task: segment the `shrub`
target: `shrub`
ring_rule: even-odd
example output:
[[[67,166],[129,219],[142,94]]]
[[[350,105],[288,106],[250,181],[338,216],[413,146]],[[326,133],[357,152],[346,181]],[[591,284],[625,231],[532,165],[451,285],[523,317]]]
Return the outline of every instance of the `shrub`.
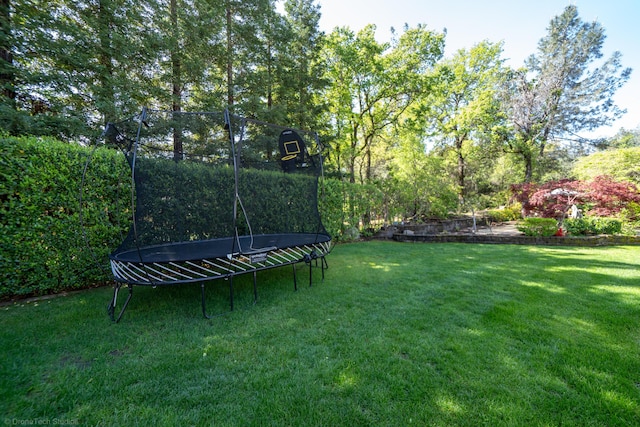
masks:
[[[513,205],[509,206],[502,209],[492,209],[487,211],[487,215],[489,220],[493,222],[500,222],[513,221],[521,219],[521,207],[518,203]]]
[[[540,236],[547,237],[555,235],[558,230],[558,225],[556,220],[552,218],[546,218],[528,217],[516,226],[518,230],[528,236]]]
[[[377,213],[381,212],[384,198],[381,190],[373,185],[361,185],[350,183],[335,179],[326,179],[320,184],[319,209],[323,224],[331,236],[338,240],[355,240],[354,236],[359,236],[361,225],[367,226],[366,221],[367,217],[372,218]]]
[[[563,225],[567,232],[573,235],[587,235],[610,234],[619,234],[622,230],[622,221],[612,218],[588,217],[584,217],[582,218],[573,218],[565,219]]]
[[[84,211],[87,228],[83,231],[80,226],[79,188],[83,169],[89,152],[86,148],[49,139],[0,137],[0,278],[0,298],[15,295],[45,294],[65,289],[86,287],[111,278],[105,256],[121,238],[121,229],[114,226],[119,220],[112,207],[117,194],[130,196],[119,188],[119,173],[127,168],[122,154],[105,149],[95,153],[99,161],[95,171],[96,191],[86,196],[93,201]],[[96,243],[90,252],[84,239],[84,235]]]
[[[620,220],[612,218],[595,218],[596,228],[598,234],[619,234],[622,230],[622,223]]]
[[[590,229],[588,221],[585,220],[585,218],[568,218],[563,221],[563,226],[567,233],[575,236],[584,235],[590,234]]]
[[[629,181],[640,185],[640,179],[637,166],[640,161],[640,147],[634,146],[624,148],[610,149],[593,153],[587,156],[582,157],[577,160],[573,169],[573,174],[580,179],[586,180],[595,176],[608,175],[619,181]]]

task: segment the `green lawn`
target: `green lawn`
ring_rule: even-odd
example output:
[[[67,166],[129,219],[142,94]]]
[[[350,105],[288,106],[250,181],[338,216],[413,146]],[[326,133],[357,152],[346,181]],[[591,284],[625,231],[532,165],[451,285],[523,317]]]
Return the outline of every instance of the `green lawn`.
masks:
[[[371,425],[395,426],[418,425],[556,426],[561,425],[625,426],[640,425],[640,247],[583,248],[453,244],[404,244],[389,242],[368,242],[337,246],[328,258],[330,267],[321,283],[319,269],[314,271],[314,286],[293,291],[291,268],[258,273],[259,303],[253,307],[250,276],[236,281],[238,304],[234,312],[208,320],[201,317],[198,285],[169,288],[138,288],[120,324],[112,324],[105,312],[112,290],[101,288],[49,300],[0,308],[0,415],[6,425],[28,422],[131,426],[174,425],[338,426]],[[210,310],[224,311],[226,282],[213,282],[208,293]],[[301,268],[297,278],[303,283],[308,271]]]

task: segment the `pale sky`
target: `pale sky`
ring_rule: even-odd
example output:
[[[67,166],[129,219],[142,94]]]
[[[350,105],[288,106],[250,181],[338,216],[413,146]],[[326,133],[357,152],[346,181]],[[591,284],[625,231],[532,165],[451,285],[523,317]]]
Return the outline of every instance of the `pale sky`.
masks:
[[[614,135],[619,128],[634,129],[640,126],[640,0],[389,0],[316,0],[321,12],[320,29],[328,34],[337,26],[347,26],[356,32],[368,24],[375,24],[377,28],[376,36],[381,42],[389,39],[391,26],[401,33],[405,23],[414,28],[418,24],[426,24],[427,28],[437,31],[447,29],[445,57],[462,48],[469,48],[481,41],[504,42],[504,58],[509,58],[508,65],[516,68],[522,65],[526,57],[536,52],[538,41],[547,34],[547,28],[551,19],[561,13],[568,4],[576,4],[582,21],[598,21],[604,27],[606,36],[603,51],[607,58],[615,50],[622,52],[622,66],[633,68],[631,78],[617,93],[615,99],[618,106],[629,111],[611,127],[603,128],[594,134],[605,136]]]

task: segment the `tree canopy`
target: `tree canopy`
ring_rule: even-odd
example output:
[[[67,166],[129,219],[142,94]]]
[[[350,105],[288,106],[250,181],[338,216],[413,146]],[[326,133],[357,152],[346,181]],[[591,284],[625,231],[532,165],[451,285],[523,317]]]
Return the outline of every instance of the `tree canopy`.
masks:
[[[601,57],[605,36],[604,28],[597,22],[585,22],[579,17],[576,5],[570,5],[565,8],[562,14],[552,19],[547,30],[548,34],[538,42],[538,52],[528,58],[524,68],[513,72],[512,78],[508,79],[505,94],[505,108],[511,122],[510,135],[506,143],[511,151],[521,157],[525,165],[525,181],[532,181],[534,171],[534,161],[543,156],[549,140],[567,138],[580,140],[579,133],[596,129],[601,126],[609,124],[623,113],[612,101],[613,94],[629,79],[631,69],[622,67],[620,52],[614,52],[611,57],[598,66],[593,65]]]
[[[628,79],[632,70],[623,67],[620,52],[602,59],[605,31],[598,22],[583,22],[575,5],[567,6],[561,14],[552,19],[534,54],[517,70],[505,66],[501,44],[485,40],[445,58],[446,33],[434,31],[424,24],[393,31],[391,41],[380,41],[372,24],[357,32],[342,26],[325,35],[318,27],[322,9],[315,0],[286,0],[281,10],[274,0],[256,0],[250,4],[236,0],[0,0],[0,131],[12,134],[52,135],[67,141],[84,141],[99,135],[105,123],[139,113],[141,107],[178,111],[231,109],[234,113],[296,127],[318,130],[327,148],[326,174],[352,182],[378,186],[404,216],[444,215],[469,203],[506,204],[509,184],[566,176],[575,157],[602,147],[625,148],[639,145],[632,130],[594,146],[580,134],[606,125],[624,113],[612,100],[614,94]],[[174,136],[175,155],[180,155],[181,136],[178,129]],[[638,175],[631,165],[626,176]]]

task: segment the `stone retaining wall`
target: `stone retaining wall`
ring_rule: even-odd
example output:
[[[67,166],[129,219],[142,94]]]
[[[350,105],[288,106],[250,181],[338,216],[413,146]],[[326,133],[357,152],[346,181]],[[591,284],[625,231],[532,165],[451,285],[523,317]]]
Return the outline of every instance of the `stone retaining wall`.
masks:
[[[421,235],[433,235],[441,233],[454,233],[466,228],[471,228],[473,225],[473,218],[458,218],[456,219],[442,220],[421,224],[398,224],[389,226],[378,231],[377,237],[382,238],[392,238],[394,234],[406,232]],[[476,220],[476,226],[486,226],[487,223],[485,218],[478,217]]]

